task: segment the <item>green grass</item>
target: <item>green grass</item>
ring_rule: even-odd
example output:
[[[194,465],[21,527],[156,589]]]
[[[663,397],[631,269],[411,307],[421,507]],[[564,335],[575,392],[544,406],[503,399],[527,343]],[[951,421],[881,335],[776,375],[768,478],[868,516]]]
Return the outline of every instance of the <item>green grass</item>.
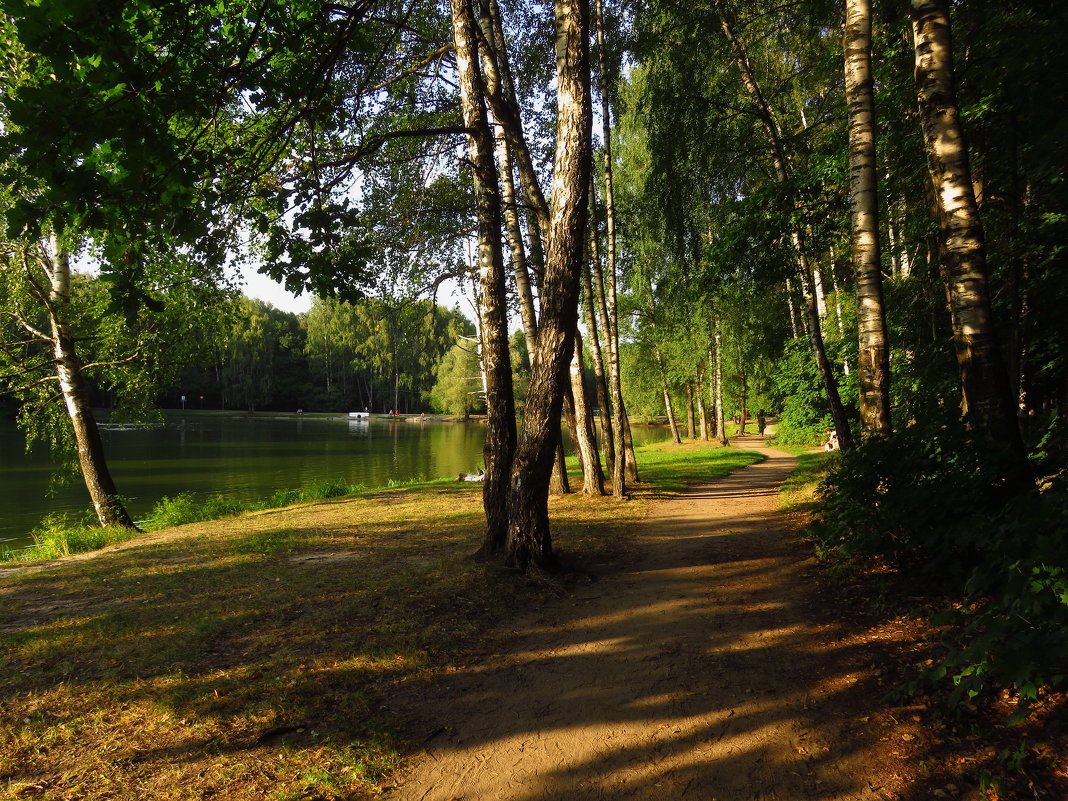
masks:
[[[815,490],[826,474],[829,467],[828,453],[821,451],[814,452],[810,449],[805,449],[796,454],[798,464],[790,474],[780,488],[780,504],[788,508],[802,509],[811,507],[814,503]]]
[[[693,485],[707,482],[723,476],[732,471],[763,460],[764,456],[753,451],[719,447],[701,443],[687,443],[680,446],[669,443],[657,443],[639,448],[639,478],[644,482],[651,482],[659,493],[674,493]]]
[[[498,565],[470,560],[482,540],[484,521],[479,484],[441,480],[367,491],[327,503],[188,525],[174,536],[3,579],[4,602],[0,606],[0,738],[0,797],[80,798],[89,801],[190,801],[208,794],[240,801],[311,798],[334,801],[376,798],[407,747],[389,710],[393,692],[417,695],[440,675],[499,652],[513,610],[534,611],[566,590],[566,577],[522,579]],[[550,502],[554,540],[571,565],[593,565],[625,555],[650,502],[758,459],[757,453],[693,445],[655,445],[638,449],[641,484],[633,488],[633,502],[620,504],[575,493]],[[175,513],[230,510],[226,499],[188,505],[170,502]],[[309,492],[331,497],[341,486],[328,482]],[[277,501],[298,498],[291,490],[271,497]]]
[[[140,533],[135,530],[117,526],[103,527],[89,525],[70,515],[48,515],[32,533],[35,544],[32,550],[24,549],[0,552],[0,562],[9,561],[39,561],[55,559],[98,549],[134,538]]]
[[[364,485],[350,483],[342,479],[317,481],[297,489],[280,490],[261,500],[244,501],[217,494],[200,498],[188,493],[162,497],[142,525],[145,532],[238,516],[245,513],[283,508],[302,503],[350,496],[368,490]],[[753,452],[722,448],[704,443],[689,443],[682,446],[659,443],[640,447],[641,481],[654,483],[660,493],[677,492],[690,485],[712,480],[763,458]],[[0,552],[0,561],[42,561],[94,550],[136,537],[138,532],[117,527],[102,528],[78,522],[70,516],[48,517],[34,534],[37,546],[27,550]],[[389,479],[387,488],[415,488],[440,484],[443,480],[410,479]],[[567,458],[569,472],[578,472],[577,459],[573,456]]]

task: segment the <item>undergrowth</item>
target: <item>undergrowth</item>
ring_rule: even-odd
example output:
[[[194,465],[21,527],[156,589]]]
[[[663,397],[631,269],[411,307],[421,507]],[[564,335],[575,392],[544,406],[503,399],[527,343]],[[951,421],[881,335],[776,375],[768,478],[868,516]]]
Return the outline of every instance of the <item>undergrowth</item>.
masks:
[[[887,441],[872,440],[836,461],[819,490],[813,535],[822,552],[850,559],[878,558],[891,568],[890,580],[901,596],[922,597],[935,623],[946,625],[945,656],[930,669],[926,679],[943,688],[951,705],[1006,689],[1015,694],[1020,718],[1044,688],[1068,690],[1068,538],[1068,472],[1063,468],[1064,432],[1054,426],[1033,455],[1032,468],[1044,478],[1037,483],[1006,473],[1000,453],[978,446],[958,424],[910,426]]]

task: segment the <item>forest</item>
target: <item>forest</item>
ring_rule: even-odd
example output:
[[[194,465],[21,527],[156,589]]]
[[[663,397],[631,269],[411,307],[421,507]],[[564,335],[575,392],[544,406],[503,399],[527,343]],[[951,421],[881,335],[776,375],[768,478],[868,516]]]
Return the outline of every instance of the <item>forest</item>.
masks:
[[[102,402],[139,415],[182,394],[230,409],[447,409],[432,397],[441,371],[481,376],[486,429],[483,556],[523,571],[556,568],[547,499],[562,462],[561,426],[577,445],[584,493],[621,500],[639,479],[627,431],[636,414],[688,421],[689,436],[727,441],[726,417],[776,413],[779,445],[817,445],[832,428],[841,444],[821,487],[812,533],[822,554],[884,569],[890,594],[922,595],[956,628],[953,654],[935,669],[957,699],[1009,687],[1025,705],[1050,688],[1068,688],[1068,517],[1066,332],[1068,191],[1066,176],[1068,7],[1054,0],[790,0],[780,3],[449,0],[224,0],[4,3],[0,205],[6,217],[0,285],[0,378],[27,433],[78,459],[101,524],[133,525],[107,473],[91,407]],[[236,297],[230,274],[245,262],[317,300],[303,320]],[[433,302],[443,280],[470,282],[476,299],[475,323]]]

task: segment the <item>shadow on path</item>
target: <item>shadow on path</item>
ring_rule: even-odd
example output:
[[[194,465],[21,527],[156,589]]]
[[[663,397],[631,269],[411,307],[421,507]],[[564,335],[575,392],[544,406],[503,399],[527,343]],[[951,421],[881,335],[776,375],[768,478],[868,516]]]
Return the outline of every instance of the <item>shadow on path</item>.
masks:
[[[536,801],[596,799],[898,799],[891,748],[869,725],[869,708],[878,703],[868,644],[844,630],[814,602],[810,591],[808,550],[791,535],[778,508],[777,489],[796,462],[789,454],[758,447],[767,460],[657,505],[644,526],[634,563],[548,607],[542,618],[517,631],[512,650],[479,664],[401,687],[398,713],[423,737],[424,751],[388,797],[395,801]]]

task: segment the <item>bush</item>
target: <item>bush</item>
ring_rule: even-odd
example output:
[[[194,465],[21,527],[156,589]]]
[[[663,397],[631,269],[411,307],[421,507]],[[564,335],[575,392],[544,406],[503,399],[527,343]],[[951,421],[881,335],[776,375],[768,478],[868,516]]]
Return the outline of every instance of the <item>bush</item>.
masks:
[[[102,527],[90,524],[68,514],[47,515],[32,533],[36,547],[19,551],[7,551],[0,555],[0,560],[9,561],[24,559],[42,560],[53,559],[94,550],[131,539],[139,533],[136,529],[114,526]]]
[[[820,546],[851,556],[880,556],[897,569],[897,581],[910,584],[910,594],[920,587],[942,610],[935,619],[952,627],[946,657],[931,673],[932,678],[950,680],[951,702],[986,691],[1011,688],[1025,705],[1036,697],[1040,685],[1068,689],[1068,541],[1068,470],[1046,478],[1040,488],[1004,480],[998,450],[978,447],[957,422],[910,426],[890,440],[864,442],[854,455],[843,455],[822,486],[814,535]],[[1064,464],[1063,458],[1049,459],[1048,463]]]
[[[823,386],[807,342],[799,339],[789,341],[786,345],[782,356],[776,364],[773,373],[776,390],[782,399],[782,409],[776,428],[776,442],[785,445],[816,445],[823,441],[827,429],[834,427],[826,403]]]

